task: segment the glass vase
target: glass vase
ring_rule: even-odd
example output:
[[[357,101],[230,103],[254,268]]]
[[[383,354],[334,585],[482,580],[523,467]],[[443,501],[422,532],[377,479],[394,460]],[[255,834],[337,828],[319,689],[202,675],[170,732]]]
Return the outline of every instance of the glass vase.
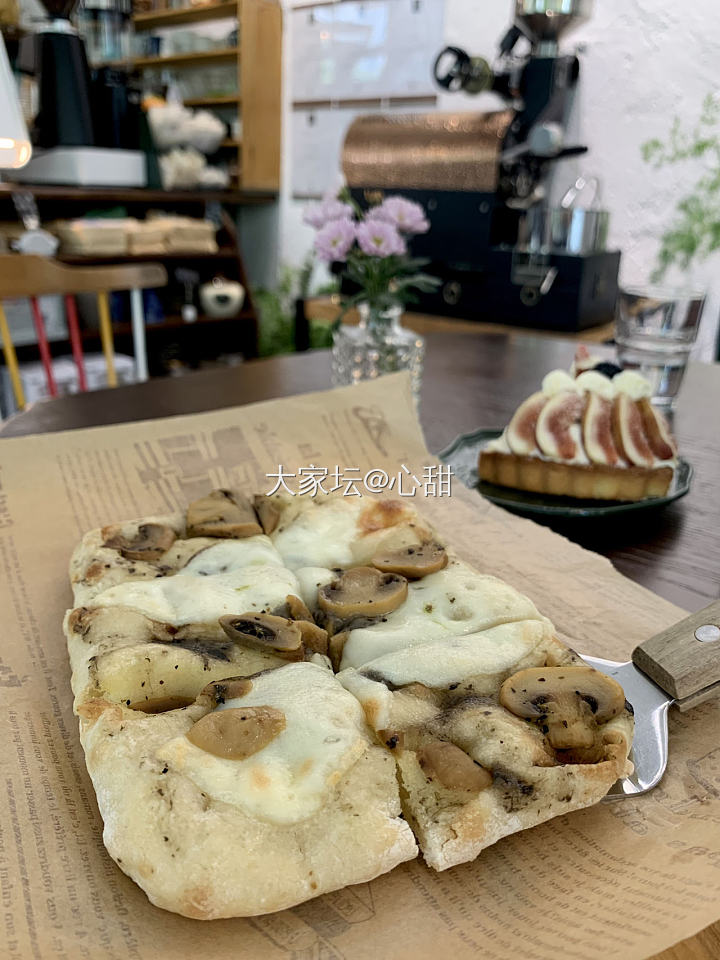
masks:
[[[342,325],[334,332],[332,354],[332,382],[334,386],[351,385],[361,381],[375,379],[385,374],[406,370],[410,371],[413,394],[417,402],[421,382],[425,345],[424,337],[400,325],[403,309],[400,303],[383,311],[363,301],[358,306],[360,321],[358,325]]]

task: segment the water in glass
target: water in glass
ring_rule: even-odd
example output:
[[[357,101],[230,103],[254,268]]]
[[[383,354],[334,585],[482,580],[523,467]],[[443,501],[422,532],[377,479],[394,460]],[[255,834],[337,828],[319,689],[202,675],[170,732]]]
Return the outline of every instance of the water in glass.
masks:
[[[690,352],[696,340],[704,302],[703,293],[672,290],[654,287],[631,288],[620,289],[615,336],[619,361],[623,368],[636,370],[651,382],[653,393],[652,400],[656,405],[669,407],[674,403],[683,379]]]

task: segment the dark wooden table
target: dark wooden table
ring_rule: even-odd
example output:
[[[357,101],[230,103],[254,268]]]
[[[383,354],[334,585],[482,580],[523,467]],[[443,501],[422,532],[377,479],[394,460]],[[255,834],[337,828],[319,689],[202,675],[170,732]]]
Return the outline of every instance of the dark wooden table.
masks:
[[[550,524],[564,535],[608,556],[625,575],[689,610],[697,610],[720,595],[720,365],[690,367],[675,416],[675,428],[682,452],[696,469],[692,492],[684,499],[661,510],[621,516],[616,522],[588,520]],[[458,434],[482,427],[503,426],[518,404],[537,387],[543,374],[554,367],[569,367],[576,344],[568,340],[537,337],[510,330],[506,334],[468,333],[429,333],[420,416],[429,449],[437,453]],[[329,354],[322,351],[256,361],[241,366],[41,402],[0,427],[0,438],[205,411],[329,387]],[[720,955],[720,923],[658,955],[654,960],[716,960]]]
[[[671,601],[694,612],[720,595],[720,426],[720,365],[693,365],[687,373],[674,421],[682,452],[697,471],[690,495],[665,509],[621,515],[617,520],[552,521],[552,527],[570,538],[609,557],[621,572]],[[568,340],[537,337],[511,330],[507,334],[435,333],[427,334],[427,360],[419,414],[430,451],[438,452],[460,433],[482,427],[503,426],[518,404],[537,387],[543,374],[554,367],[569,367],[576,345]],[[329,353],[320,351],[251,362],[241,366],[152,381],[139,385],[44,401],[5,423],[0,430],[0,438],[204,411],[329,387]]]

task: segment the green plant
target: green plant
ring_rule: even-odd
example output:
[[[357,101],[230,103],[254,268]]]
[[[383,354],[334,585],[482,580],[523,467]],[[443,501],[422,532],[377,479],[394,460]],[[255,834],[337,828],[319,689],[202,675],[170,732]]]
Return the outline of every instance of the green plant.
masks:
[[[295,352],[295,301],[299,298],[305,299],[312,295],[327,295],[338,292],[339,281],[322,285],[311,294],[311,283],[315,257],[310,255],[299,269],[283,264],[276,289],[259,288],[253,291],[253,297],[258,313],[259,326],[258,337],[258,349],[261,357]],[[310,346],[315,349],[329,347],[332,343],[332,333],[330,325],[310,320]]]
[[[684,130],[678,117],[674,120],[667,144],[656,138],[645,143],[642,148],[643,159],[658,169],[667,166],[700,159],[705,161],[706,171],[701,175],[688,194],[677,203],[675,220],[662,237],[653,281],[661,280],[673,264],[686,270],[695,258],[704,259],[720,248],[720,103],[710,94],[704,101],[699,120],[692,130]]]

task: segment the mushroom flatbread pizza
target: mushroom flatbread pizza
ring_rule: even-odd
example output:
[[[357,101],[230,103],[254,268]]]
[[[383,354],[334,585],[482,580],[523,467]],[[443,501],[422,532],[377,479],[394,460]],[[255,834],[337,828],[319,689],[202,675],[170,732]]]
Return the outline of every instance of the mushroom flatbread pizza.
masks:
[[[76,605],[64,618],[81,739],[104,823],[104,843],[115,861],[157,905],[196,919],[249,916],[280,910],[348,884],[368,881],[421,853],[438,871],[470,859],[503,836],[598,801],[629,768],[633,716],[619,685],[587,666],[555,637],[552,625],[528,598],[494,577],[481,574],[460,560],[406,502],[357,498],[246,497],[234,491],[214,491],[177,515],[114,524],[88,533],[73,553],[70,569]]]

